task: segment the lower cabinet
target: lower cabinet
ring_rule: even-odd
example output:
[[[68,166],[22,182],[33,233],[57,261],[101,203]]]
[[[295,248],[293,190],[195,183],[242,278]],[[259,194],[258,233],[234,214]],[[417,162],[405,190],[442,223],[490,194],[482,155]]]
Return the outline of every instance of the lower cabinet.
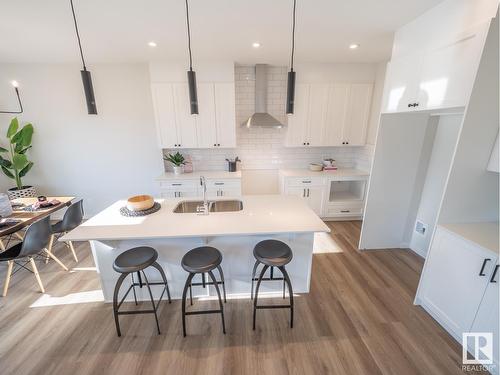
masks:
[[[288,186],[285,191],[285,195],[291,195],[298,196],[304,199],[312,210],[318,215],[321,216],[322,212],[322,208],[324,199],[324,194],[325,188],[322,186],[306,186],[299,187],[301,186]]]
[[[166,180],[160,180],[160,194],[162,198],[199,198],[203,197],[203,191],[198,178],[193,179],[179,180],[178,179]],[[225,197],[237,197],[241,196],[241,181],[239,178],[223,179],[216,179],[206,178],[207,196],[209,199]]]
[[[498,365],[498,345],[499,303],[498,280],[498,255],[494,252],[479,245],[441,226],[438,225],[423,271],[417,295],[416,302],[420,304],[461,343],[463,333],[470,332],[489,332],[493,333],[494,348],[496,353],[496,360]]]

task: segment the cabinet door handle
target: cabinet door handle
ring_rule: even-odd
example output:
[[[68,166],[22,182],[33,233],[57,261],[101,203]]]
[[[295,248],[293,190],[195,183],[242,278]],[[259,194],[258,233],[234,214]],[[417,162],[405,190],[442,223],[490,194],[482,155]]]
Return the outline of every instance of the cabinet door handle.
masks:
[[[484,270],[487,262],[492,260],[489,258],[485,258],[487,259],[484,259],[479,275],[480,276],[487,276],[484,274]]]
[[[305,197],[306,191],[305,187],[303,190],[303,197]]]
[[[182,197],[182,196],[181,192],[177,192],[178,196],[178,197]]]
[[[172,186],[182,186],[182,183],[172,183]]]
[[[224,185],[224,182],[215,182],[214,185],[219,185],[217,186]]]
[[[351,211],[349,210],[342,210],[339,212],[344,213],[348,213]]]
[[[307,197],[311,196],[310,195],[310,190],[308,187],[307,192]]]
[[[311,183],[311,180],[303,180],[302,183],[307,183],[307,184]]]
[[[223,196],[224,191],[222,190],[220,190],[220,196]]]
[[[499,267],[498,263],[495,267],[494,271],[490,280],[491,283],[497,283],[497,280],[496,282],[495,277],[498,271]]]

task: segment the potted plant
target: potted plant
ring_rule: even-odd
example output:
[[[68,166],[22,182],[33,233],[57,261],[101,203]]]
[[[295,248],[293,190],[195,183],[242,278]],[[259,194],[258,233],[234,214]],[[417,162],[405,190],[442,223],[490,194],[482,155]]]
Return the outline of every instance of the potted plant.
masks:
[[[182,174],[184,170],[185,158],[183,155],[178,152],[174,153],[176,154],[170,154],[170,153],[166,156],[164,156],[164,160],[165,160],[173,164],[173,168],[174,174]]]
[[[8,177],[15,181],[16,186],[8,190],[8,195],[11,200],[16,198],[25,197],[31,197],[36,196],[36,192],[33,186],[24,186],[21,179],[30,171],[34,163],[28,160],[26,153],[31,147],[32,137],[34,129],[31,123],[27,124],[19,129],[19,123],[16,117],[12,119],[7,131],[8,146],[6,148],[0,147],[0,166],[3,173]]]

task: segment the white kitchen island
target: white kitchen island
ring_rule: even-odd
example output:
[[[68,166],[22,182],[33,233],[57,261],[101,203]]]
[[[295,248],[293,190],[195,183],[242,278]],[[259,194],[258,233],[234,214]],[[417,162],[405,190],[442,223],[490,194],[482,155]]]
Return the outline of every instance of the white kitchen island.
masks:
[[[180,298],[188,274],[182,268],[180,264],[183,255],[192,248],[207,245],[219,249],[223,255],[222,267],[225,275],[226,287],[228,295],[248,296],[250,292],[251,273],[254,262],[253,251],[255,244],[265,239],[276,239],[286,242],[292,249],[294,256],[287,268],[295,294],[309,292],[314,238],[314,232],[330,232],[328,227],[299,197],[276,195],[256,196],[242,196],[243,210],[233,212],[212,212],[207,215],[201,215],[194,213],[173,213],[177,204],[186,199],[158,199],[162,209],[153,214],[141,217],[123,217],[118,210],[125,205],[125,201],[118,201],[81,225],[60,240],[67,241],[89,241],[100,278],[105,301],[111,303],[115,283],[119,275],[112,268],[113,261],[121,252],[136,246],[151,246],[159,252],[158,262],[163,268],[167,276],[172,298]],[[282,290],[282,282],[262,282],[261,289],[263,293]],[[208,296],[216,292],[212,288],[193,287],[194,296]],[[155,269],[146,269],[148,280],[160,282],[160,277]],[[146,288],[136,288],[140,299],[149,299]],[[154,286],[153,291],[157,298],[161,291],[161,286]]]

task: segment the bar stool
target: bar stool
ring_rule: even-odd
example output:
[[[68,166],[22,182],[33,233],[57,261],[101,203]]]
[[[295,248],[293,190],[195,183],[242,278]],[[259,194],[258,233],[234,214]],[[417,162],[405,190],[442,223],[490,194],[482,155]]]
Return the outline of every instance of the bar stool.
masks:
[[[226,296],[224,276],[220,265],[222,261],[222,255],[220,251],[214,247],[204,246],[189,250],[182,258],[181,265],[189,274],[184,287],[182,298],[182,316],[183,334],[186,338],[186,316],[191,315],[221,313],[223,333],[226,334],[223,307],[220,291],[218,285],[222,284],[224,296],[224,302],[226,302]],[[192,311],[186,312],[186,298],[188,287],[190,290],[190,299],[192,305],[192,286],[201,286],[205,287],[205,285],[214,285],[218,296],[219,306],[219,310],[210,310]],[[202,278],[202,283],[192,283],[193,277],[197,274],[201,274]],[[217,281],[212,271],[217,268],[221,277],[221,281]],[[207,273],[212,281],[210,282],[205,281],[204,274]]]
[[[162,268],[156,261],[158,257],[157,251],[150,247],[135,247],[120,254],[115,260],[113,264],[114,270],[120,274],[115,286],[113,300],[113,310],[117,334],[120,338],[121,334],[118,315],[127,315],[153,313],[155,316],[158,334],[161,334],[157,314],[157,310],[166,290],[169,303],[171,303],[170,293],[167,280],[164,272]],[[152,310],[118,311],[132,288],[136,306],[137,300],[135,289],[136,285],[142,288],[143,284],[141,274],[144,280],[148,290],[152,305]],[[149,282],[143,270],[150,266],[156,268],[159,272],[163,280],[162,282]],[[118,294],[121,286],[124,280],[129,274],[132,276],[132,283],[119,303],[118,301]],[[156,306],[154,301],[150,286],[152,285],[165,285]],[[137,272],[139,283],[134,282],[133,272]]]
[[[288,245],[281,241],[275,240],[265,240],[258,243],[254,248],[253,253],[256,260],[252,274],[252,284],[251,297],[254,301],[253,312],[253,330],[255,330],[256,324],[256,315],[257,309],[290,308],[291,317],[290,320],[290,327],[293,328],[294,307],[293,296],[293,291],[289,276],[284,266],[289,263],[293,257],[292,251]],[[260,285],[263,280],[265,281],[272,280],[284,280],[288,287],[290,303],[286,305],[258,305],[258,293]],[[274,278],[272,271],[275,266],[281,271],[283,278]],[[258,279],[254,278],[259,264],[263,264],[264,266],[261,271]],[[271,274],[269,278],[264,278],[265,273],[270,266],[271,268]],[[257,281],[255,295],[255,299],[253,296],[253,285],[254,281]],[[283,299],[285,296],[285,286],[283,289]]]

